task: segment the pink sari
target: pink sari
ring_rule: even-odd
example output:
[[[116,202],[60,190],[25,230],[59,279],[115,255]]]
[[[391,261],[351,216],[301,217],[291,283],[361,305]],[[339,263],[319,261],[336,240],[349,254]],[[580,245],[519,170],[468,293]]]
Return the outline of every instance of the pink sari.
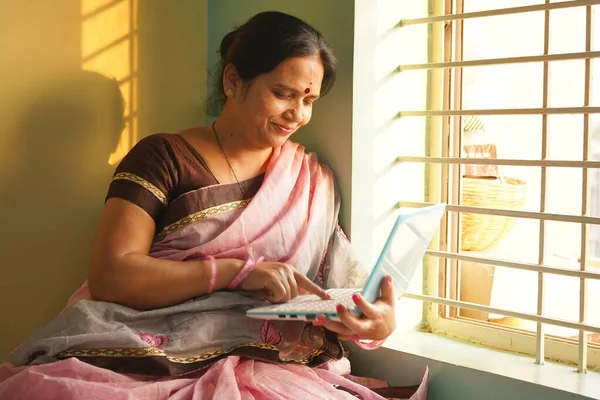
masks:
[[[350,376],[349,364],[344,363],[343,348],[334,333],[301,321],[273,322],[248,319],[244,311],[265,301],[250,293],[220,291],[182,304],[157,310],[139,311],[115,304],[91,301],[85,284],[72,297],[62,313],[35,333],[11,355],[10,362],[0,366],[0,398],[66,399],[71,398],[154,399],[255,399],[348,398],[350,392],[364,399],[383,399]],[[253,198],[219,203],[219,190],[227,190],[227,185],[206,187],[184,194],[170,203],[166,212],[188,209],[186,216],[168,225],[157,234],[150,252],[152,257],[185,261],[199,259],[212,255],[218,258],[257,258],[261,256],[267,260],[288,262],[315,282],[325,287],[359,287],[364,281],[367,272],[361,269],[337,223],[339,204],[331,171],[319,164],[314,155],[305,153],[302,146],[289,142],[275,150],[260,187]],[[413,399],[422,399],[427,386],[423,383]],[[363,381],[385,386],[380,380]]]

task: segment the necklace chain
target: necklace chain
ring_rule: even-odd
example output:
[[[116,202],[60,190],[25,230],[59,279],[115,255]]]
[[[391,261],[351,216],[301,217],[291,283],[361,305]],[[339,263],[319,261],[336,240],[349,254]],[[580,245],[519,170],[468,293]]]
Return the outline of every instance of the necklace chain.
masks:
[[[246,195],[238,178],[235,172],[229,159],[226,154],[224,149],[220,141],[219,137],[215,128],[215,126],[216,120],[212,125],[212,129],[216,140],[221,152],[227,163],[234,177],[242,195],[245,200],[246,196]]]

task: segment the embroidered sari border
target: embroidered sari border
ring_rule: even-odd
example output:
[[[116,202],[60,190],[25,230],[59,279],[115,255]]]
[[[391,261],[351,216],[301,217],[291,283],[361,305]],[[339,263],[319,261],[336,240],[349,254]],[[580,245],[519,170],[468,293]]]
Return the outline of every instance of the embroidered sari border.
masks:
[[[170,234],[191,224],[204,219],[235,210],[246,208],[249,204],[252,198],[236,201],[219,205],[195,212],[163,228],[159,233],[155,235],[154,241],[157,242],[162,240]]]
[[[165,207],[168,203],[167,196],[157,187],[148,181],[144,179],[137,175],[131,173],[125,172],[114,174],[113,181],[118,180],[127,180],[137,184],[141,186],[147,190],[155,196]]]
[[[126,358],[163,357],[171,362],[179,364],[192,364],[209,360],[232,353],[241,348],[254,348],[271,351],[276,351],[280,350],[275,346],[264,343],[253,342],[249,342],[224,350],[219,350],[195,356],[181,357],[168,356],[164,351],[154,347],[139,348],[135,349],[129,348],[109,348],[87,349],[75,349],[62,351],[55,356],[59,359],[64,359],[72,357],[83,358],[91,357]],[[279,360],[284,363],[291,363],[308,364],[316,357],[325,353],[328,346],[324,345],[325,349],[321,348],[314,350],[301,359],[297,360],[279,357]]]
[[[77,349],[67,350],[60,352],[55,357],[61,359],[72,357],[143,357],[166,356],[166,354],[160,349],[153,347],[146,347],[144,348],[109,348],[87,349]]]
[[[235,183],[223,184],[219,184],[201,187],[197,189],[189,191],[171,200],[168,206],[164,209],[157,227],[157,232],[159,232],[165,227],[175,223],[193,213],[206,209],[224,204],[242,200],[254,197],[259,190],[264,180],[264,174],[239,182],[246,196],[241,196],[240,187]]]

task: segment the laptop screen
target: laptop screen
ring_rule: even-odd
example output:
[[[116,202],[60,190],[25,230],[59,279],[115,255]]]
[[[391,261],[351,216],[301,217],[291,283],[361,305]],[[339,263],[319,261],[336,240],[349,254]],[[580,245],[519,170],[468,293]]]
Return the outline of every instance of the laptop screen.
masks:
[[[363,291],[363,296],[369,301],[374,301],[379,295],[379,284],[386,274],[391,275],[394,283],[395,295],[399,296],[406,292],[417,269],[421,265],[424,254],[439,226],[440,221],[445,209],[445,204],[440,204],[419,209],[401,211],[384,247],[372,274]]]

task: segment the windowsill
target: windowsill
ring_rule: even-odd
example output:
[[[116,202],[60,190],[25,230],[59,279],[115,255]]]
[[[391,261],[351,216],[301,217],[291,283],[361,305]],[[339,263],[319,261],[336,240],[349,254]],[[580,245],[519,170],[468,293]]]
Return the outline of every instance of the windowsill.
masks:
[[[592,398],[596,398],[600,392],[600,372],[589,372],[585,374],[578,374],[574,367],[570,366],[546,362],[543,366],[535,364],[533,358],[494,350],[462,342],[425,332],[400,332],[396,331],[386,342],[383,347],[396,351],[457,366],[501,376],[507,378]]]

